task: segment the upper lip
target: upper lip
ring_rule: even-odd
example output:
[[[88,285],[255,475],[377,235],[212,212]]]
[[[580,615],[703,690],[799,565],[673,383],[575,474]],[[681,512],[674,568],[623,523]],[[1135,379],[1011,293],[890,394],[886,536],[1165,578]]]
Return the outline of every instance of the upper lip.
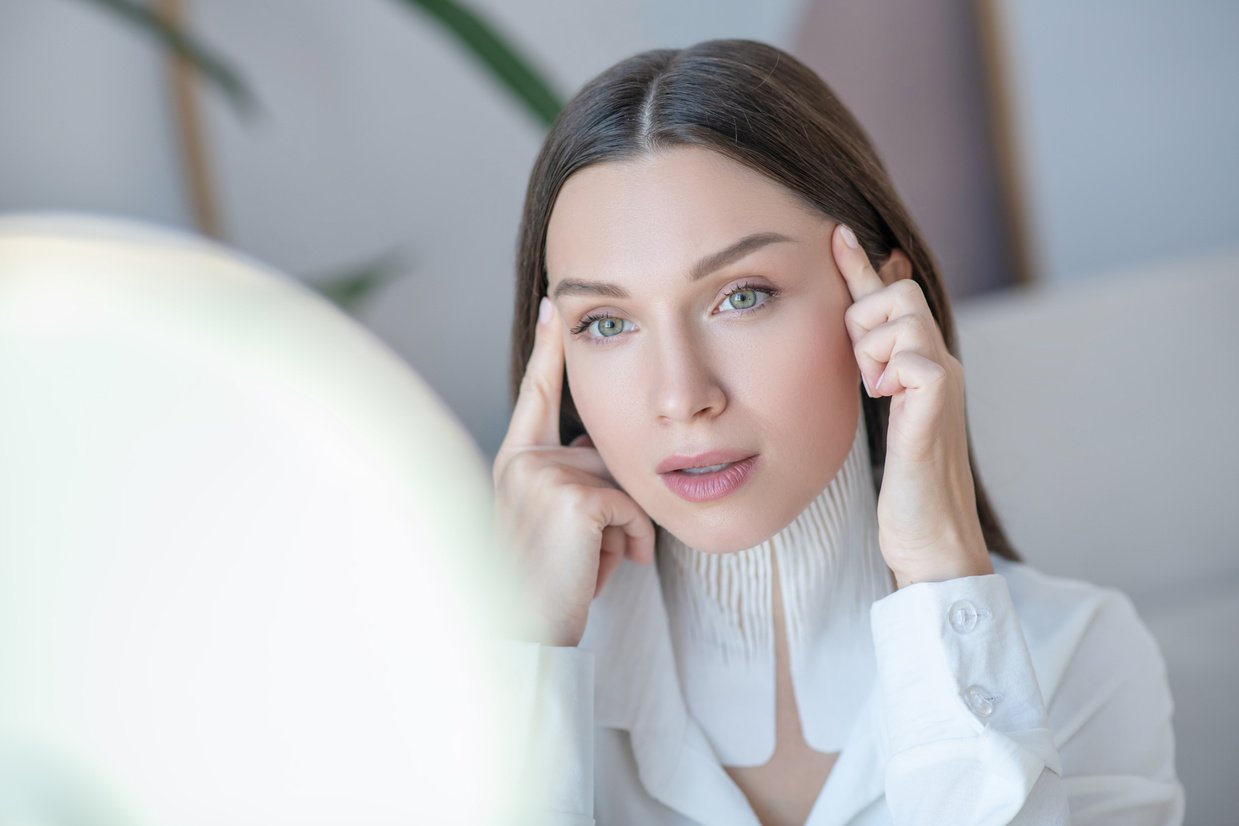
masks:
[[[698,468],[739,461],[748,458],[754,454],[740,450],[720,449],[693,455],[685,455],[679,454],[668,456],[657,465],[656,472],[661,474],[686,468]]]

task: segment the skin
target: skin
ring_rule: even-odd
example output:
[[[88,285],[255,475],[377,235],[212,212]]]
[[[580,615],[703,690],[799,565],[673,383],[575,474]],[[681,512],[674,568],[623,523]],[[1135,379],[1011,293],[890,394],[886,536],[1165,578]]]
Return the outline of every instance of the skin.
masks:
[[[721,554],[754,546],[786,526],[835,476],[846,456],[860,411],[858,381],[873,396],[891,396],[886,459],[878,502],[879,545],[897,586],[993,573],[979,524],[967,451],[962,368],[948,351],[905,255],[896,249],[876,272],[848,229],[804,204],[792,192],[739,163],[702,148],[678,148],[635,160],[586,167],[565,181],[550,218],[546,250],[549,290],[512,419],[494,466],[497,510],[542,623],[529,637],[550,645],[577,645],[592,601],[621,559],[652,563],[655,521],[692,547]],[[776,585],[776,750],[766,766],[727,769],[765,824],[803,822],[838,756],[812,751],[804,741],[791,687],[780,595]],[[654,468],[670,453],[690,454],[730,447],[759,458],[744,486],[713,502],[689,503],[668,490]],[[564,370],[587,433],[566,447],[558,439],[558,401]],[[758,232],[784,235],[691,280],[696,264]],[[626,296],[563,288],[571,282],[605,282]]]
[[[557,297],[569,385],[588,435],[616,482],[656,522],[690,546],[709,552],[732,552],[757,545],[789,523],[835,476],[849,450],[860,411],[860,373],[842,317],[851,297],[831,258],[831,230],[836,223],[799,202],[788,190],[747,167],[701,148],[673,150],[632,162],[600,164],[575,173],[562,188],[548,225],[547,264],[551,295],[567,279],[606,282],[623,288],[631,298],[568,294]],[[668,455],[732,447],[760,457],[752,473],[740,490],[713,502],[689,503],[670,491],[654,469]],[[778,232],[792,240],[770,243],[692,283],[687,276],[695,263],[755,232]],[[604,339],[600,322],[576,336],[570,332],[587,315],[606,313],[618,335]],[[778,295],[755,292],[724,295],[741,286],[778,289]]]

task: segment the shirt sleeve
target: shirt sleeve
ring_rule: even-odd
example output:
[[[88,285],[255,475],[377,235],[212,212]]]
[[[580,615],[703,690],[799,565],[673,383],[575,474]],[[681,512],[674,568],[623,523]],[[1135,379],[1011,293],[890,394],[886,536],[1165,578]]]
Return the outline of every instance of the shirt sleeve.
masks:
[[[593,652],[571,647],[558,647],[517,640],[500,640],[498,645],[504,693],[510,704],[505,708],[511,719],[512,753],[522,777],[519,786],[525,796],[518,804],[518,823],[557,826],[594,826],[594,687],[595,665]]]
[[[1090,591],[1092,621],[1065,622],[1053,638],[1056,691],[1046,704],[1005,578],[994,574],[911,585],[874,603],[871,617],[889,755],[886,776],[886,799],[896,824],[1068,824],[1172,826],[1182,823],[1182,789],[1174,775],[1169,691],[1158,649],[1127,600],[1116,592]]]

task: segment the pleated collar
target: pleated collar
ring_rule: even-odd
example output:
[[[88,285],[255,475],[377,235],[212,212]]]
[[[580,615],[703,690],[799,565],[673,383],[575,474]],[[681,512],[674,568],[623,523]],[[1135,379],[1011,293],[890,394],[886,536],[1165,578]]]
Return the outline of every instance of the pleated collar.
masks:
[[[763,764],[773,754],[775,721],[771,554],[777,554],[795,693],[806,740],[816,750],[842,752],[808,822],[816,826],[833,821],[834,814],[853,813],[882,795],[883,738],[874,736],[881,726],[867,607],[892,587],[877,544],[876,505],[862,413],[850,451],[836,477],[791,523],[760,545],[730,554],[707,554],[688,547],[660,527],[654,567],[621,562],[592,606],[581,648],[595,653],[596,724],[629,732],[641,783],[651,795],[698,822],[757,826],[750,805],[722,766]]]

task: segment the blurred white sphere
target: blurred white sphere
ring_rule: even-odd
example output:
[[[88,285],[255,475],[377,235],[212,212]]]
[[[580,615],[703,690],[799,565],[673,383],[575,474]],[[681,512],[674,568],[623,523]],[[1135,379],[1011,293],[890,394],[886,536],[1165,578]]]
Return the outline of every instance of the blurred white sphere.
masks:
[[[486,573],[491,534],[489,473],[466,432],[420,379],[374,337],[296,282],[213,243],[138,223],[77,215],[37,214],[0,217],[0,822],[7,824],[381,824],[494,822],[504,804],[499,719],[482,638],[507,598]]]

